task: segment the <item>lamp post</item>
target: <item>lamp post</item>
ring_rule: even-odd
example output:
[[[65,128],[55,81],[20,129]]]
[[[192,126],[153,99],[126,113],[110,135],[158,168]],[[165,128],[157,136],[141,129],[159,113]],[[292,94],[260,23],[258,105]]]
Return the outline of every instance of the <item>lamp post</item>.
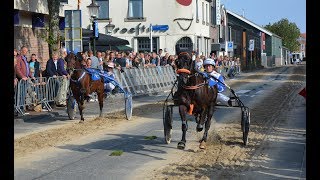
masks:
[[[92,38],[93,42],[93,52],[95,55],[95,41],[97,37],[98,39],[98,33],[99,35],[98,28],[98,24],[96,20],[96,19],[98,15],[100,6],[97,4],[95,0],[92,0],[91,4],[88,6],[86,7],[89,9],[90,21],[92,22],[93,34]]]
[[[115,25],[110,23],[112,22],[110,20],[108,24],[108,25],[105,26],[107,33],[109,36],[112,32],[112,31],[115,27]],[[109,43],[109,48],[111,51],[111,46]]]

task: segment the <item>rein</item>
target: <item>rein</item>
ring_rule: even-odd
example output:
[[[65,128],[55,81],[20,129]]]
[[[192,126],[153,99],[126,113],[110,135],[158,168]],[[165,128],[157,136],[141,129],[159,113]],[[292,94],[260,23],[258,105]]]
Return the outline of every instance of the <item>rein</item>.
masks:
[[[204,83],[199,84],[191,86],[180,85],[182,86],[180,87],[184,87],[182,88],[189,90],[193,90],[198,89],[208,84],[204,82]],[[193,76],[197,76],[199,75],[198,73],[192,74],[191,75],[191,71],[187,69],[179,69],[175,72],[178,74],[179,74],[183,73],[188,74],[188,79]]]
[[[193,86],[184,86],[182,85],[183,88],[189,90],[193,90],[198,89],[208,84],[206,83],[200,83],[202,84],[198,84]]]
[[[86,73],[84,70],[80,77],[76,80],[75,80],[71,78],[70,79],[71,81],[76,83],[80,82],[83,77],[84,77]],[[78,70],[80,69],[76,69],[74,70]],[[80,70],[82,70],[81,68]]]

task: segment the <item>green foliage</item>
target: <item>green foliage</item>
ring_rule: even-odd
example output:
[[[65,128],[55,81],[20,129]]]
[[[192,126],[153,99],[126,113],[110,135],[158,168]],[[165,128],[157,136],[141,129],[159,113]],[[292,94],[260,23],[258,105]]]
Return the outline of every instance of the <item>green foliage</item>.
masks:
[[[122,150],[117,150],[113,151],[110,155],[111,156],[120,156],[124,153],[123,152]]]
[[[60,0],[47,0],[48,4],[49,18],[48,26],[46,27],[46,31],[47,31],[45,39],[49,46],[49,54],[51,55],[53,51],[58,51],[59,47],[60,38],[59,21],[60,2]]]
[[[285,18],[284,18],[279,21],[271,25],[270,23],[263,28],[265,28],[275,34],[281,37],[283,46],[287,47],[290,51],[295,51],[299,49],[299,44],[298,39],[300,35],[300,30],[295,23],[289,22],[289,20]]]

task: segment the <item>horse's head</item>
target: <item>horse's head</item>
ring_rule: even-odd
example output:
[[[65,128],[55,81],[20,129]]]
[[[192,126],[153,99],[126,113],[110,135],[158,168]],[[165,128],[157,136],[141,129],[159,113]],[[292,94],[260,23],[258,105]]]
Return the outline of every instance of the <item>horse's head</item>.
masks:
[[[67,70],[69,74],[73,74],[72,73],[74,69],[78,69],[82,68],[81,65],[82,57],[80,52],[79,52],[76,54],[75,54],[72,52],[68,54],[65,59],[67,63]]]
[[[190,72],[191,74],[192,64],[192,59],[189,53],[187,52],[183,52],[179,53],[178,57],[175,61],[176,66],[177,70],[176,72],[179,74],[179,79],[180,83],[187,84],[189,77]]]
[[[192,62],[192,59],[189,53],[187,52],[181,52],[178,56],[178,57],[175,61],[175,62],[177,69],[186,69],[190,70]]]

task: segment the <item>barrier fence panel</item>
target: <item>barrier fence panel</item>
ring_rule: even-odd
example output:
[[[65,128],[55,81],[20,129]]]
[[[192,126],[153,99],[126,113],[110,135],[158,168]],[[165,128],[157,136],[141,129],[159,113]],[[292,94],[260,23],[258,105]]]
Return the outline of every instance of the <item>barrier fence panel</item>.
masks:
[[[62,76],[58,76],[56,77],[50,77],[48,78],[44,77],[33,80],[30,79],[26,81],[20,80],[14,88],[14,104],[14,110],[20,114],[24,116],[24,111],[27,106],[38,105],[45,106],[48,111],[52,111],[50,104],[57,103],[66,103],[67,95],[69,89],[69,85],[70,81]],[[122,73],[118,70],[114,68],[115,79],[125,91],[130,92],[134,96],[143,94],[147,94],[170,90],[173,84],[176,79],[176,74],[171,66],[162,66],[160,67],[139,68],[125,69]]]

